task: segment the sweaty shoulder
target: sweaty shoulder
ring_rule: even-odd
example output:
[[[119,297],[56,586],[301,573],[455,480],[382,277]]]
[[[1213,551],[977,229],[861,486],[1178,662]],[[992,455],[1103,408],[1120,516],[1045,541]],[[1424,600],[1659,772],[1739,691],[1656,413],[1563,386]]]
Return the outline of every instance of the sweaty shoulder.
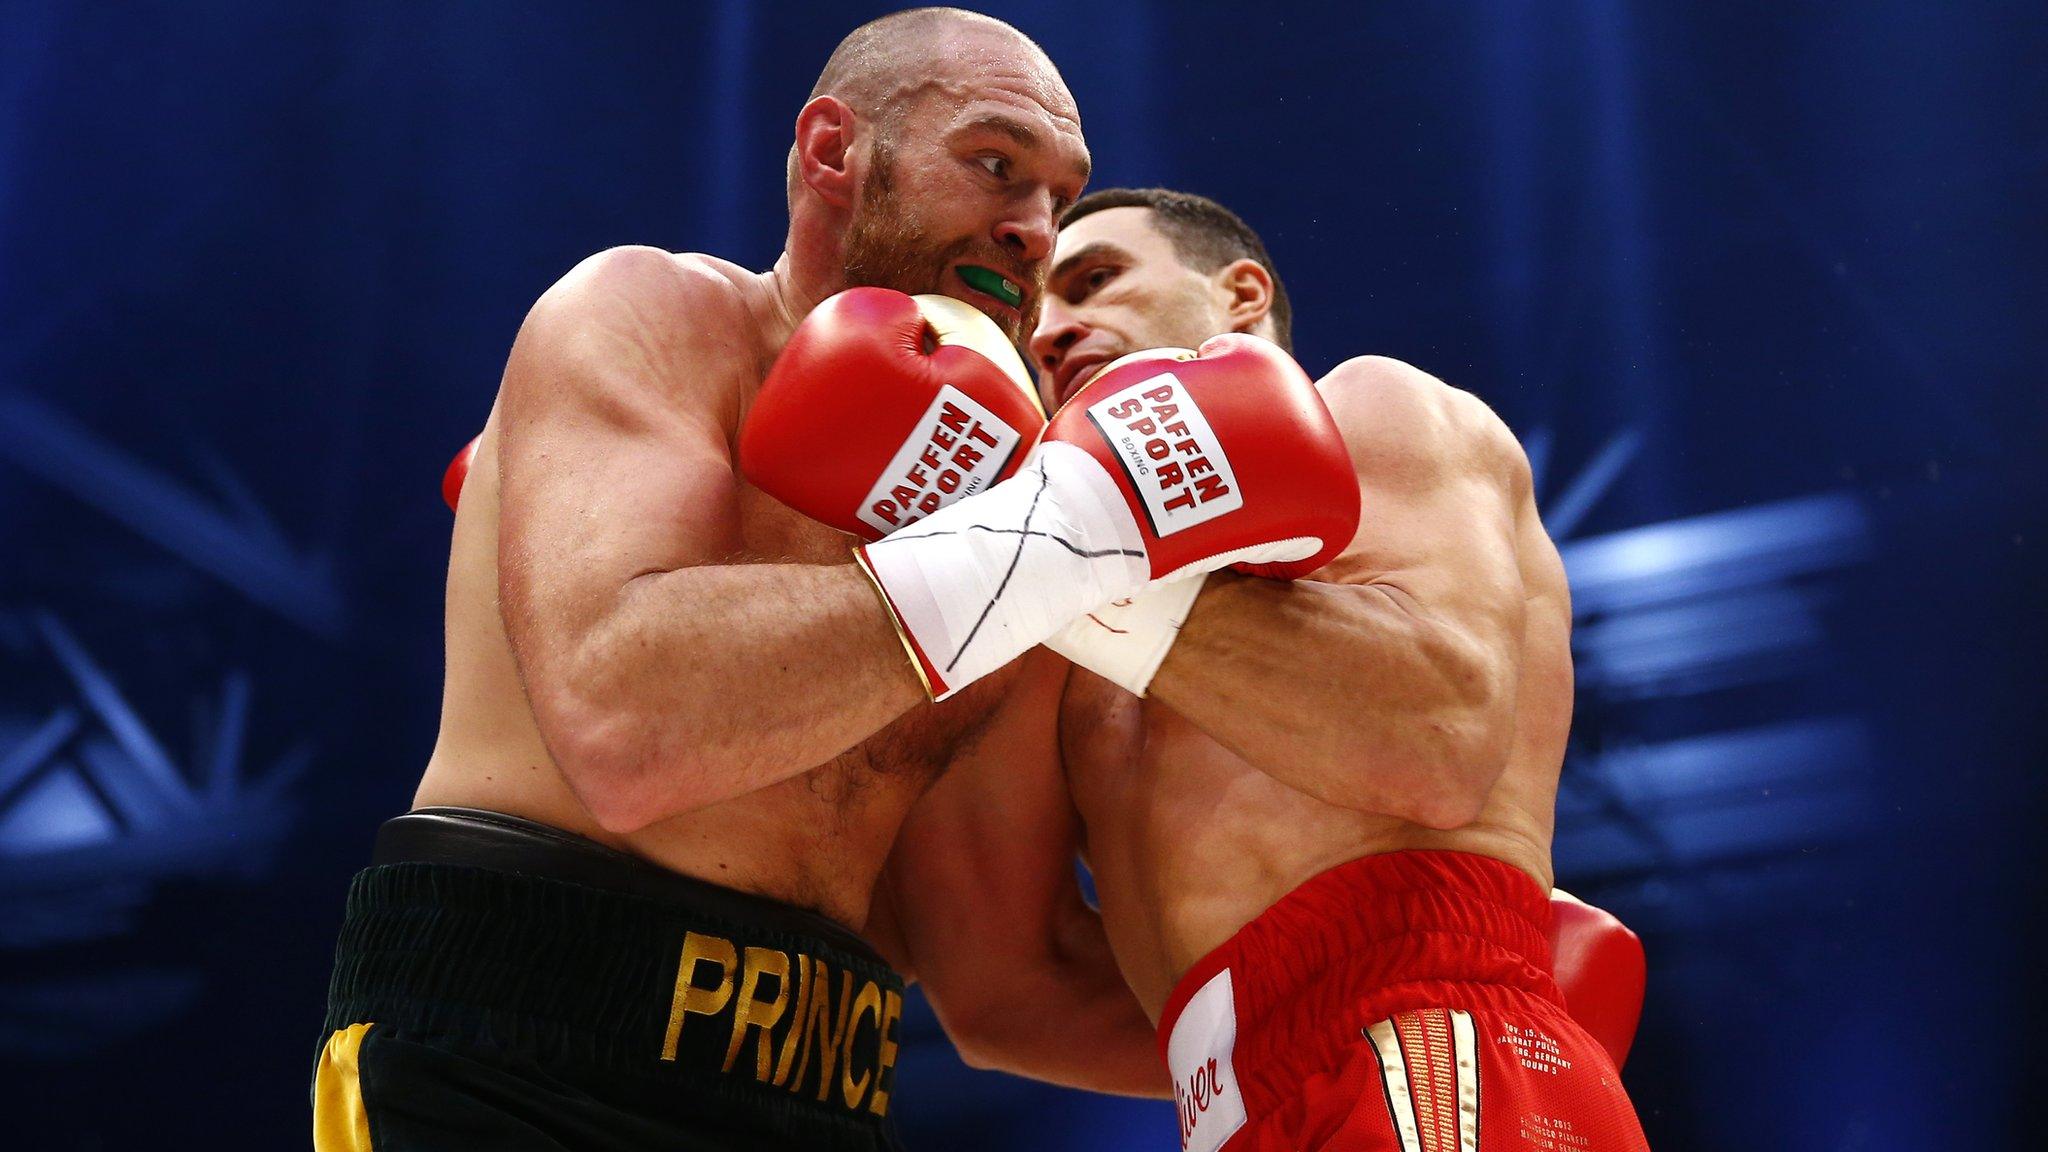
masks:
[[[550,387],[582,380],[598,387],[616,386],[677,401],[690,408],[724,410],[737,404],[730,386],[734,368],[751,367],[757,357],[754,321],[745,295],[744,272],[706,256],[670,253],[653,247],[621,246],[589,256],[547,290],[529,312],[515,347],[514,367],[525,366],[540,385]]]
[[[1370,472],[1379,483],[1429,485],[1454,477],[1491,479],[1513,495],[1525,494],[1530,488],[1529,465],[1517,439],[1491,408],[1477,397],[1407,363],[1387,357],[1362,356],[1341,363],[1316,383],[1362,476]]]

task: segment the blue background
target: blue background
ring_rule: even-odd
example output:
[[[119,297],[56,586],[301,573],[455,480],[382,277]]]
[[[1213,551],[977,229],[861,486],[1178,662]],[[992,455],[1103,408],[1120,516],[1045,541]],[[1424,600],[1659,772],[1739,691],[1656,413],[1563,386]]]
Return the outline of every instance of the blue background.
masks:
[[[1218,196],[1264,233],[1296,297],[1301,358],[1313,372],[1363,351],[1400,356],[1488,399],[1525,439],[1576,589],[1581,703],[1559,809],[1559,879],[1637,926],[1651,953],[1651,997],[1627,1080],[1659,1150],[2015,1147],[2043,1072],[2038,961],[2044,624],[2043,305],[2048,298],[2048,23],[2038,3],[1674,4],[1597,0],[1305,6],[1063,0],[994,7],[1048,47],[1079,98],[1101,185],[1162,183]],[[304,1147],[307,1081],[342,894],[380,819],[405,807],[435,732],[447,515],[436,494],[441,464],[481,423],[525,306],[583,255],[624,241],[709,251],[762,268],[782,239],[781,164],[795,110],[835,40],[881,7],[859,4],[12,3],[0,7],[0,1087],[10,1148]],[[912,1009],[896,1099],[912,1148],[1173,1148],[1168,1106],[1093,1099],[961,1068],[925,1010]]]

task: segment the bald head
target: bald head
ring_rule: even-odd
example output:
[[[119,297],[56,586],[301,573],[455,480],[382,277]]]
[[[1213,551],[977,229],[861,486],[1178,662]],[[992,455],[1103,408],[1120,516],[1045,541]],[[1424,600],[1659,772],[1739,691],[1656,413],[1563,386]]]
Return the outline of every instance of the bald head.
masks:
[[[833,52],[796,121],[788,171],[790,275],[817,298],[848,286],[877,286],[915,294],[937,292],[962,300],[987,314],[1018,341],[1035,319],[1060,213],[1082,193],[1091,165],[1073,97],[1043,50],[1002,21],[957,9],[923,8],[893,14],[854,30]]]
[[[863,116],[887,118],[906,97],[974,59],[1021,58],[1056,78],[1058,74],[1043,50],[1021,32],[997,19],[958,8],[928,7],[895,12],[859,27],[845,37],[828,60],[808,98],[833,94]]]
[[[923,7],[892,13],[856,28],[839,43],[826,63],[806,102],[828,95],[842,101],[885,141],[919,96],[935,90],[962,89],[976,74],[993,70],[1034,73],[1043,78],[1043,101],[1047,107],[1072,114],[1073,101],[1050,58],[1033,40],[1001,20],[959,8]],[[793,199],[797,180],[797,150],[791,148],[786,176]]]

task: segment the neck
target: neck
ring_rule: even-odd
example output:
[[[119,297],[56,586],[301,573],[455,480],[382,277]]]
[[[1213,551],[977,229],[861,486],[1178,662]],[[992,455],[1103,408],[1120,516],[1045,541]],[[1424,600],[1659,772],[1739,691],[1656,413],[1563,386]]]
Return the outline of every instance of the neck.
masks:
[[[777,321],[774,344],[777,351],[797,324],[822,301],[846,287],[839,232],[814,218],[813,213],[799,211],[792,221],[784,250],[767,276]]]

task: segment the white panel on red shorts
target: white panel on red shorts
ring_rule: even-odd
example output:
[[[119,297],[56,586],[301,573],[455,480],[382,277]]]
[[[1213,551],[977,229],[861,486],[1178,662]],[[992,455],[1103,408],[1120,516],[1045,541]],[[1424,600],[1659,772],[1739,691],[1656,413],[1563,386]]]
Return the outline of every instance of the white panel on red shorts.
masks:
[[[1185,1004],[1176,1019],[1168,1041],[1167,1059],[1175,1087],[1182,1147],[1187,1152],[1215,1152],[1247,1122],[1247,1111],[1231,1060],[1237,1028],[1231,971],[1226,968],[1206,982]]]

